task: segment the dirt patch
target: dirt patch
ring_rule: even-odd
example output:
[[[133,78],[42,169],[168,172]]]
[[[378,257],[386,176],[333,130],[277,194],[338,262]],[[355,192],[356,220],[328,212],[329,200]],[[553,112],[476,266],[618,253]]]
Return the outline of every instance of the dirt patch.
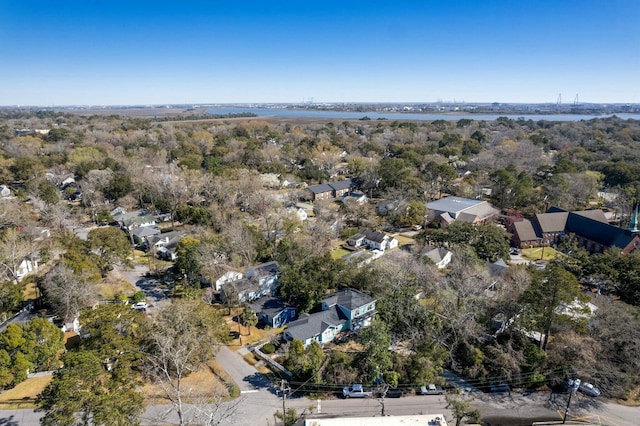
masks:
[[[26,284],[24,291],[24,300],[27,301],[32,300],[36,300],[38,297],[38,291],[37,287],[34,282],[31,282]]]
[[[18,384],[13,388],[6,391],[0,394],[0,409],[14,409],[33,408],[35,403],[36,398],[52,380],[52,376],[42,376],[30,378]]]
[[[133,294],[135,290],[133,286],[127,281],[123,279],[119,279],[111,275],[109,279],[106,281],[97,285],[98,294],[102,300],[113,300],[117,294],[125,294],[129,295]]]
[[[182,381],[184,399],[195,402],[204,400],[218,396],[225,398],[229,397],[228,387],[222,382],[214,372],[214,367],[207,365],[203,365],[201,369],[190,374]],[[141,388],[147,403],[152,404],[164,404],[169,403],[160,385],[150,383],[146,383]]]

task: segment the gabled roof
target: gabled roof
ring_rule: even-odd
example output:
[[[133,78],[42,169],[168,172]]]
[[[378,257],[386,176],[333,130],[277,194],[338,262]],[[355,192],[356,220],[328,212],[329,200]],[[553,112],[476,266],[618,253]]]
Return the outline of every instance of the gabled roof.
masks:
[[[574,214],[589,218],[589,219],[594,220],[605,223],[609,223],[606,217],[604,212],[600,209],[591,209],[593,210],[575,211],[570,213]]]
[[[245,278],[240,279],[232,281],[225,283],[223,290],[226,294],[227,291],[235,292],[237,295],[246,291],[257,290],[259,289],[259,285],[257,281],[251,279]]]
[[[373,241],[378,243],[382,243],[386,238],[392,238],[383,233],[383,232],[366,229],[365,229],[361,231],[361,233],[368,240]]]
[[[491,263],[493,262],[487,262],[486,265],[489,271],[492,276],[498,276],[502,274],[507,268],[508,270],[508,266],[502,258],[501,257],[498,261]]]
[[[155,218],[152,216],[148,215],[144,215],[142,216],[135,216],[127,218],[126,217],[123,221],[125,225],[129,226],[129,225],[145,223],[155,223]]]
[[[147,226],[143,227],[139,227],[137,228],[132,232],[134,236],[139,237],[137,238],[142,238],[153,235],[157,235],[161,233],[161,231],[159,227],[155,226]]]
[[[443,213],[447,213],[454,219],[472,223],[476,218],[485,219],[495,215],[499,213],[499,209],[494,207],[486,201],[470,199],[453,196],[449,196],[426,204],[428,209]]]
[[[164,240],[169,241],[174,238],[179,238],[185,235],[181,232],[175,231],[171,231],[169,232],[163,233],[155,235],[150,236],[148,239],[149,243],[153,245],[162,240]]]
[[[534,215],[542,233],[554,233],[563,232],[565,229],[569,213],[565,211],[563,212],[557,212],[538,214]]]
[[[293,338],[304,342],[306,340],[322,333],[331,326],[341,327],[348,321],[338,307],[335,306],[330,309],[312,314],[304,314],[297,320],[292,322],[288,325],[287,332]]]
[[[254,312],[261,313],[272,317],[287,308],[296,309],[285,304],[280,298],[276,297],[263,297],[251,306]]]
[[[532,222],[527,219],[523,219],[523,220],[513,223],[514,230],[518,237],[521,242],[523,242],[539,240],[541,237],[538,236],[533,226]]]
[[[276,261],[272,261],[250,267],[247,271],[253,271],[253,274],[258,277],[265,276],[271,276],[279,274],[279,263]]]
[[[461,212],[457,218],[457,220],[462,222],[469,223],[474,223],[479,217],[478,215],[465,212]]]
[[[329,186],[334,190],[339,190],[348,189],[352,187],[353,183],[351,179],[345,179],[345,180],[328,183]]]
[[[366,305],[377,300],[364,293],[354,289],[345,289],[327,296],[323,299],[323,303],[329,306],[339,305],[349,310],[350,311]]]
[[[625,248],[634,238],[637,235],[627,230],[583,216],[571,212],[567,221],[566,232],[575,234],[592,241],[607,247],[614,247]]]
[[[328,192],[332,192],[334,190],[333,189],[330,185],[326,184],[321,184],[317,185],[309,186],[307,189],[311,191],[312,193],[316,194]]]
[[[442,261],[449,252],[450,251],[442,247],[425,247],[422,252],[423,255],[427,257],[435,263],[437,264]]]
[[[445,197],[438,200],[427,203],[427,208],[443,212],[447,212],[456,214],[463,211],[480,204],[485,203],[484,201],[469,199],[453,196],[448,196],[450,197]]]

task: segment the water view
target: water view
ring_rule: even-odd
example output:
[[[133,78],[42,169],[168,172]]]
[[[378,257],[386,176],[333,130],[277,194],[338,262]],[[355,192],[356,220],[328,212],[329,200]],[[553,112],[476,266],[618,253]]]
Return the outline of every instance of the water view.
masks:
[[[428,121],[439,120],[456,121],[462,119],[493,121],[500,117],[506,117],[516,120],[522,117],[526,120],[538,121],[542,120],[553,121],[578,121],[609,117],[614,115],[548,114],[533,114],[529,115],[519,114],[514,115],[500,114],[491,115],[485,114],[451,113],[434,114],[430,113],[410,113],[376,112],[324,111],[289,109],[263,108],[220,107],[205,110],[210,114],[221,115],[251,113],[261,116],[290,117],[288,118],[342,119],[347,120],[360,119],[367,117],[372,120],[413,120]],[[640,120],[640,114],[622,114],[615,114],[618,118]]]

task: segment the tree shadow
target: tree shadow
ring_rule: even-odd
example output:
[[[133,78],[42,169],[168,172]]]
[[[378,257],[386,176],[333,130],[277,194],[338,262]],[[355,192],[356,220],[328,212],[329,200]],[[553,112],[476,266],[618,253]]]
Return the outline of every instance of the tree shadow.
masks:
[[[258,372],[257,372],[249,376],[246,376],[243,380],[251,385],[254,389],[265,389],[274,395],[278,395],[279,388],[273,383],[264,375]]]
[[[18,426],[19,424],[19,422],[15,420],[13,415],[12,415],[8,417],[0,417],[0,426]]]

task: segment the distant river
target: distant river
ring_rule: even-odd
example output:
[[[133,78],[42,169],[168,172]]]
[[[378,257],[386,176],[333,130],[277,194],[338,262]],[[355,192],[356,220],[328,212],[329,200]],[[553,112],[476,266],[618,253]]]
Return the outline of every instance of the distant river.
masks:
[[[463,119],[493,121],[500,117],[506,117],[516,120],[522,117],[526,120],[569,121],[589,120],[595,118],[603,118],[615,115],[585,115],[569,114],[531,115],[519,114],[515,115],[499,114],[494,115],[472,114],[458,114],[446,113],[438,114],[416,113],[357,112],[304,110],[288,109],[254,108],[226,107],[206,109],[208,113],[221,115],[245,113],[251,113],[261,116],[268,116],[298,118],[335,119],[342,119],[347,120],[360,119],[366,116],[373,120],[383,119],[388,120],[411,120],[430,121],[439,120],[456,121]],[[640,114],[622,114],[614,114],[621,119],[633,119],[640,120]]]

